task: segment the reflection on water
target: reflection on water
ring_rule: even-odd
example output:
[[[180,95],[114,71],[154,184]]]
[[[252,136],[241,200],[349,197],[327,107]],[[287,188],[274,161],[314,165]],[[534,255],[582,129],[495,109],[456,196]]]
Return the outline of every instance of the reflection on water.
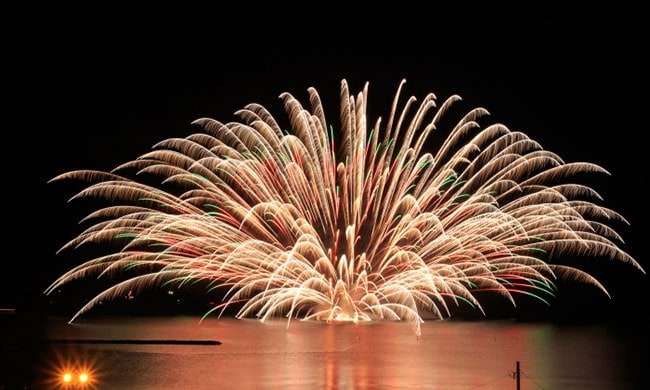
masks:
[[[520,323],[508,321],[459,322],[453,321],[428,321],[422,325],[422,336],[416,337],[408,323],[349,323],[331,324],[307,322],[278,320],[263,323],[253,320],[209,319],[201,323],[194,317],[117,318],[81,319],[70,326],[63,317],[48,318],[45,337],[49,339],[120,340],[219,340],[221,345],[158,345],[115,343],[45,343],[40,359],[35,363],[39,384],[52,379],[60,368],[71,362],[92,366],[96,388],[101,389],[307,389],[516,389],[516,380],[512,377],[518,361],[521,369],[520,389],[626,389],[645,388],[648,383],[642,377],[639,356],[646,336],[623,328],[604,325],[561,326],[543,323]]]

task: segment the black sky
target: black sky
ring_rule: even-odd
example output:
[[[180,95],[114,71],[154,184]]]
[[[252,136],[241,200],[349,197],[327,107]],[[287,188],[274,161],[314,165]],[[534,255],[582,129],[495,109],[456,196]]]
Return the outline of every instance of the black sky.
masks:
[[[627,250],[648,269],[650,265],[642,243],[647,234],[648,173],[645,141],[647,137],[646,98],[647,41],[640,9],[627,7],[575,9],[547,5],[508,8],[462,2],[452,6],[420,2],[379,7],[373,3],[302,7],[242,2],[235,6],[157,7],[118,7],[114,5],[32,6],[8,14],[13,21],[8,37],[5,99],[11,142],[6,143],[5,157],[9,180],[4,184],[11,223],[11,256],[5,256],[7,275],[22,282],[19,288],[3,285],[0,304],[27,305],[69,264],[60,264],[55,252],[78,233],[77,221],[83,216],[65,201],[75,193],[61,192],[46,181],[70,169],[111,169],[148,151],[157,141],[190,133],[190,121],[207,116],[223,121],[235,120],[233,112],[250,102],[262,103],[284,119],[278,95],[286,90],[307,103],[307,87],[317,87],[333,122],[338,119],[339,82],[345,78],[356,93],[369,81],[374,114],[386,116],[399,80],[406,78],[406,93],[420,98],[433,91],[441,100],[458,93],[468,108],[481,106],[489,110],[494,121],[521,130],[568,161],[592,161],[604,167],[612,174],[598,189],[607,205],[625,215],[631,226],[621,228]],[[647,306],[644,295],[647,279],[625,268],[611,285],[635,306]]]

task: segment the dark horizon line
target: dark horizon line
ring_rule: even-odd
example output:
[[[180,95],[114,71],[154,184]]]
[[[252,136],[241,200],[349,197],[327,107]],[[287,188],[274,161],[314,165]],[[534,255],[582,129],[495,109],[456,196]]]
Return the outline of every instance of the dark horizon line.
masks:
[[[44,339],[45,342],[61,344],[148,344],[155,345],[165,344],[182,345],[221,345],[221,342],[217,340],[178,340],[170,339],[172,340],[164,339],[69,339]]]

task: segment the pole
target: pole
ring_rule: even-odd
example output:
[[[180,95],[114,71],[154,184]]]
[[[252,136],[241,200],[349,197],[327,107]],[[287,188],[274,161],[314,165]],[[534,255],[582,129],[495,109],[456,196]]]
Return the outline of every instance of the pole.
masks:
[[[516,389],[519,390],[520,390],[520,362],[518,361],[516,361],[516,369],[515,373],[516,385]]]

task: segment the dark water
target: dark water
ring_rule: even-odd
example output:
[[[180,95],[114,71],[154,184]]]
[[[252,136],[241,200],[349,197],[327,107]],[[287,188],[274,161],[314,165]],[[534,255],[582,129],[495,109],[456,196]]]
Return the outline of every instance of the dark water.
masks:
[[[391,323],[337,324],[276,320],[262,323],[254,320],[209,319],[199,324],[199,317],[110,317],[82,319],[70,326],[63,317],[48,317],[44,326],[43,340],[31,355],[27,388],[84,388],[70,384],[61,387],[60,377],[64,368],[88,368],[92,379],[85,388],[110,389],[517,389],[517,380],[512,377],[519,361],[520,374],[519,389],[639,389],[648,387],[646,363],[642,362],[647,341],[644,323],[628,326],[599,324],[563,326],[545,323],[522,323],[511,321],[427,321],[422,326],[422,335],[417,337],[409,323]],[[100,340],[219,340],[220,345],[103,343],[61,343],[60,339],[77,341]],[[22,348],[5,339],[4,358],[11,359],[12,349]],[[3,378],[0,388],[10,388],[11,378]],[[5,370],[2,375],[13,375]]]

